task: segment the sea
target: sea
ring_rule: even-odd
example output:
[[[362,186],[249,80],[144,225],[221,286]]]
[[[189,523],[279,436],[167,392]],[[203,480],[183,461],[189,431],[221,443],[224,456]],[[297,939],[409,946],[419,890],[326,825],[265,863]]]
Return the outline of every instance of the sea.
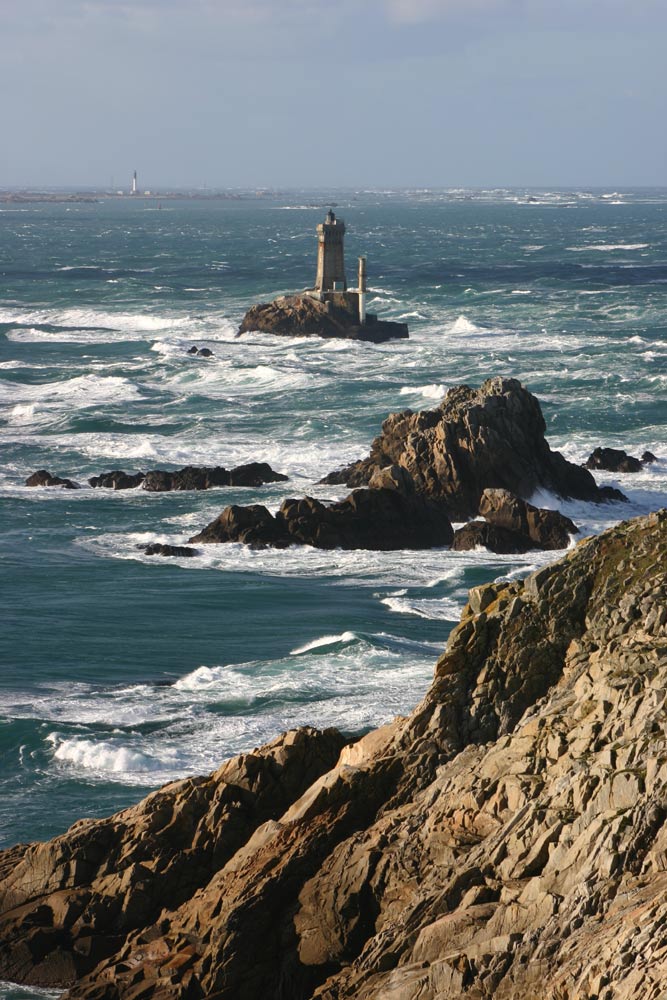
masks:
[[[256,550],[237,544],[202,546],[194,559],[147,557],[137,547],[151,541],[182,543],[231,504],[262,503],[274,511],[287,496],[343,497],[346,488],[316,485],[324,474],[366,453],[389,412],[436,407],[450,387],[499,375],[518,378],[541,402],[551,446],[579,464],[599,445],[658,456],[638,474],[596,474],[599,482],[620,487],[628,502],[596,505],[539,494],[533,502],[565,511],[586,535],[667,504],[667,190],[451,190],[242,192],[218,199],[113,198],[94,203],[7,203],[0,206],[0,546],[3,599],[0,608],[0,846],[54,837],[82,816],[105,816],[138,800],[164,782],[215,768],[228,756],[255,748],[286,729],[307,724],[357,734],[411,710],[423,696],[471,585],[525,575],[555,555],[499,556],[487,552]],[[410,324],[410,340],[379,344],[235,334],[248,306],[314,284],[317,227],[329,207],[345,220],[348,277],[353,285],[358,254],[368,255],[369,311]],[[87,477],[118,468],[130,472],[198,465],[233,465],[265,460],[290,480],[257,488],[163,493],[91,489]],[[74,479],[82,489],[27,488],[24,479],[39,468]],[[0,997],[25,998],[51,994],[3,985]],[[187,354],[192,345],[212,350],[210,359]]]

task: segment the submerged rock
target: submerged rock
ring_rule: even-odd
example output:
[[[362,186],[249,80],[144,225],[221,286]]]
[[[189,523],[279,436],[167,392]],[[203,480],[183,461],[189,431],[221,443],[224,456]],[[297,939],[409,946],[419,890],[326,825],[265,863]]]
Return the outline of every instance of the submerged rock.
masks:
[[[393,339],[407,339],[409,335],[407,324],[379,319],[368,313],[365,325],[359,325],[358,308],[354,307],[355,297],[350,293],[346,293],[348,302],[341,296],[341,305],[336,305],[332,302],[323,302],[307,294],[298,294],[280,297],[269,303],[255,305],[246,313],[238,332],[238,336],[248,332],[265,332],[281,336],[298,337],[318,336],[325,338],[341,338],[378,343]]]
[[[375,471],[389,464],[402,465],[411,475],[419,492],[446,501],[453,519],[473,518],[478,512],[481,495],[486,488],[501,488],[525,498],[533,495],[537,489],[546,489],[564,498],[575,498],[599,502],[624,497],[618,492],[613,496],[598,487],[589,471],[569,462],[558,452],[552,452],[544,436],[546,427],[538,400],[516,380],[497,377],[488,380],[477,390],[464,385],[451,389],[437,409],[415,413],[409,410],[392,414],[383,422],[381,434],[374,440],[369,457],[326,476],[322,483],[356,486],[366,485]]]
[[[166,543],[151,543],[144,545],[136,546],[147,555],[152,556],[157,555],[167,557],[192,557],[198,554],[197,550],[188,546],[183,546]]]
[[[68,989],[67,1000],[254,1000],[261,997],[300,1000],[482,1000],[546,1000],[657,997],[667,989],[667,777],[664,696],[667,678],[667,510],[587,538],[559,561],[521,580],[475,587],[436,667],[432,687],[414,711],[344,747],[339,734],[298,731],[228,762],[210,776],[175,782],[109,819],[83,820],[49,843],[12,848],[0,854],[0,977]]]
[[[41,487],[46,486],[51,487],[56,486],[67,489],[79,489],[80,485],[68,478],[63,478],[53,475],[46,470],[38,470],[26,479],[25,485],[29,487]]]

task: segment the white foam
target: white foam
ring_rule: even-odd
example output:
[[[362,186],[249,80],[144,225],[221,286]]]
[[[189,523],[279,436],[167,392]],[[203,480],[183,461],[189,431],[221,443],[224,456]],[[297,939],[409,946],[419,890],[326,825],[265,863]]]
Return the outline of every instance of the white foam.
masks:
[[[399,393],[401,396],[406,395],[420,395],[426,398],[441,400],[444,396],[446,392],[446,388],[443,384],[437,383],[421,386],[406,386],[401,388]]]
[[[386,597],[381,602],[391,610],[400,614],[408,614],[431,620],[443,620],[458,623],[465,600],[457,601],[450,598],[430,599],[411,599],[395,597]]]
[[[599,252],[624,251],[632,251],[648,249],[651,244],[643,243],[625,243],[607,244],[601,243],[599,244],[589,244],[584,246],[572,247],[567,247],[566,250],[573,252],[578,252],[595,251]]]
[[[75,737],[65,737],[53,731],[47,738],[54,748],[53,755],[54,759],[88,770],[104,774],[125,774],[129,772],[155,772],[162,769],[163,763],[140,751],[134,750],[121,744]]]

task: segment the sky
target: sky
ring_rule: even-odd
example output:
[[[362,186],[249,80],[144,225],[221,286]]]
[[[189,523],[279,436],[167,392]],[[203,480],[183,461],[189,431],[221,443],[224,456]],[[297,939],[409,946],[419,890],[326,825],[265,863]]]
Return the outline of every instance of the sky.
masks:
[[[193,187],[227,188],[589,186],[611,187],[667,185],[667,0],[0,0],[0,186],[127,186],[136,167],[140,188]]]

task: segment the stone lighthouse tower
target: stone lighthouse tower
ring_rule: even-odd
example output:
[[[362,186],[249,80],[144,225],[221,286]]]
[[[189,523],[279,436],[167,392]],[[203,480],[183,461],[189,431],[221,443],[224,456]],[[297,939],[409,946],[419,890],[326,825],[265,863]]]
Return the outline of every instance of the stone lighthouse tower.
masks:
[[[344,243],[345,225],[343,221],[336,218],[334,211],[330,209],[324,222],[317,226],[318,238],[318,252],[317,275],[315,288],[317,292],[323,293],[338,291],[343,292],[347,290],[344,261]]]

